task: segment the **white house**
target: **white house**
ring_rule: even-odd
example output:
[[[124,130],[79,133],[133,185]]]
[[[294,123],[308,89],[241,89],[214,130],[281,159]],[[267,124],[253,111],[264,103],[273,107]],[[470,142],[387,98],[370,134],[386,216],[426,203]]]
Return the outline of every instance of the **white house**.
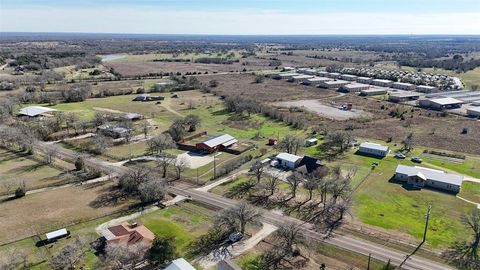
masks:
[[[403,182],[410,186],[417,188],[421,188],[426,186],[451,192],[459,192],[463,181],[463,177],[459,175],[453,174],[449,174],[439,170],[435,170],[427,168],[415,166],[413,167],[399,164],[396,169],[394,177],[397,181]]]
[[[388,154],[389,150],[389,147],[374,143],[365,142],[361,144],[358,153],[368,155],[376,156],[380,157],[384,157]]]
[[[276,158],[279,163],[278,165],[281,167],[288,169],[292,169],[296,168],[302,159],[302,157],[295,155],[287,153],[279,153],[276,157]]]

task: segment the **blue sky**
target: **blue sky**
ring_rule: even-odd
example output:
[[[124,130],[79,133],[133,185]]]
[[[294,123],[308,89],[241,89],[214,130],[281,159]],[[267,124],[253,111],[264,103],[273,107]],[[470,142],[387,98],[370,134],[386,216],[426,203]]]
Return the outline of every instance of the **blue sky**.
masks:
[[[173,0],[80,0],[76,1],[64,0],[0,0],[0,31],[43,32],[88,32],[133,33],[198,34],[480,34],[480,0],[312,0]]]

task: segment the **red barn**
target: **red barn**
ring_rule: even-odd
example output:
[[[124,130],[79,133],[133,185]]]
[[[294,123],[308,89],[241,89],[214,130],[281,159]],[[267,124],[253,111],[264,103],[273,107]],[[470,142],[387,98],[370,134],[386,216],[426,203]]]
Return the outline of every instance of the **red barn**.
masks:
[[[203,142],[197,143],[195,147],[198,150],[209,153],[212,153],[219,149],[229,147],[233,145],[239,141],[234,138],[234,137],[228,134],[225,134],[208,140]]]

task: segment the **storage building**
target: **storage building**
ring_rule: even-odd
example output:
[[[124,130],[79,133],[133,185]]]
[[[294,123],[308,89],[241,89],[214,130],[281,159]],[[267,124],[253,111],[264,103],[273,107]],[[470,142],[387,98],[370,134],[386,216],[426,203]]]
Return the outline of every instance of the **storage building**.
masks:
[[[387,87],[391,87],[393,83],[393,82],[389,80],[379,79],[375,79],[371,81],[371,84],[376,86]]]
[[[288,169],[293,169],[297,167],[302,159],[302,157],[295,155],[287,153],[279,153],[276,157],[277,162],[278,160],[278,165],[283,168]]]
[[[326,89],[335,88],[339,88],[350,83],[351,82],[340,80],[331,80],[333,81],[328,81],[320,82],[319,85],[320,88],[328,88]]]
[[[356,83],[351,83],[346,85],[345,85],[340,89],[344,92],[359,92],[363,90],[366,90],[370,88],[370,85],[366,84]]]
[[[467,109],[467,115],[471,117],[480,117],[480,107],[471,107]]]
[[[358,77],[359,76],[347,74],[343,74],[339,77],[342,79],[348,81],[356,81]]]
[[[29,106],[21,109],[20,108],[19,115],[22,116],[34,117],[47,116],[52,116],[52,115],[48,113],[58,111],[55,109],[53,109],[41,106]]]
[[[427,168],[414,166],[416,167],[401,165],[401,164],[397,166],[394,177],[397,180],[415,188],[429,187],[457,193],[460,191],[461,186],[463,182],[463,177],[459,175],[455,174],[449,174],[439,170],[435,170]]]
[[[331,78],[321,77],[315,77],[313,78],[305,79],[303,82],[304,85],[316,85],[321,82],[333,80]]]
[[[280,74],[276,74],[271,77],[274,79],[282,79],[287,80],[292,77],[295,76],[302,75],[298,73],[278,73]]]
[[[434,92],[438,90],[437,88],[433,86],[423,85],[419,85],[417,86],[416,87],[416,91],[419,92],[426,93],[430,93]]]
[[[422,107],[437,110],[452,109],[461,107],[463,102],[454,98],[446,97],[448,98],[444,98],[424,99],[419,101],[419,105]]]
[[[329,73],[325,71],[317,71],[316,74],[317,76],[324,77],[328,77],[328,75]]]
[[[329,73],[328,72],[327,77],[335,79],[339,78],[341,75],[342,74],[338,73],[334,72],[335,73]]]
[[[228,134],[223,134],[225,135],[218,136],[210,139],[203,142],[197,143],[195,147],[198,150],[208,153],[212,153],[220,149],[230,147],[238,142],[234,137]]]
[[[392,102],[404,102],[414,100],[418,100],[421,95],[421,94],[414,92],[407,91],[403,91],[399,90],[401,91],[392,92],[389,97],[389,101]]]
[[[371,83],[373,79],[368,77],[358,77],[357,80],[358,83],[370,84]]]
[[[360,145],[358,152],[358,153],[366,155],[381,157],[386,157],[389,151],[389,147],[374,143],[365,142]]]
[[[288,82],[296,82],[301,81],[303,82],[304,80],[314,78],[314,76],[310,75],[296,75],[298,76],[293,76],[287,79]]]
[[[361,90],[360,93],[361,96],[371,96],[380,95],[384,95],[388,93],[388,90],[384,88],[375,88],[373,89]]]
[[[392,85],[392,88],[403,90],[407,90],[411,91],[415,90],[415,85],[410,83],[396,82],[395,81]]]

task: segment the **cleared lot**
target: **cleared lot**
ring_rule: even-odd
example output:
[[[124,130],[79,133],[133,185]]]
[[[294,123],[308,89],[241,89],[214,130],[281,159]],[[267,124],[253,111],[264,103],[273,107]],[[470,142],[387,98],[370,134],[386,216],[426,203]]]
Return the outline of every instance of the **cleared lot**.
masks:
[[[181,159],[186,161],[188,165],[186,166],[191,169],[195,169],[201,167],[210,163],[213,162],[214,158],[213,155],[202,155],[197,153],[191,152],[186,152],[188,153],[184,153],[177,156],[177,159]]]
[[[6,243],[43,233],[70,225],[74,223],[85,221],[119,211],[128,209],[129,201],[123,198],[115,188],[112,183],[105,183],[107,182],[55,190],[29,195],[22,198],[1,203],[0,210],[0,244]]]
[[[279,102],[274,104],[282,107],[303,107],[310,111],[311,111],[329,119],[336,120],[346,120],[356,118],[363,116],[368,116],[369,114],[362,110],[357,109],[353,109],[349,111],[343,110],[340,109],[340,105],[336,106],[325,105],[321,103],[317,100],[298,100],[294,101]]]

